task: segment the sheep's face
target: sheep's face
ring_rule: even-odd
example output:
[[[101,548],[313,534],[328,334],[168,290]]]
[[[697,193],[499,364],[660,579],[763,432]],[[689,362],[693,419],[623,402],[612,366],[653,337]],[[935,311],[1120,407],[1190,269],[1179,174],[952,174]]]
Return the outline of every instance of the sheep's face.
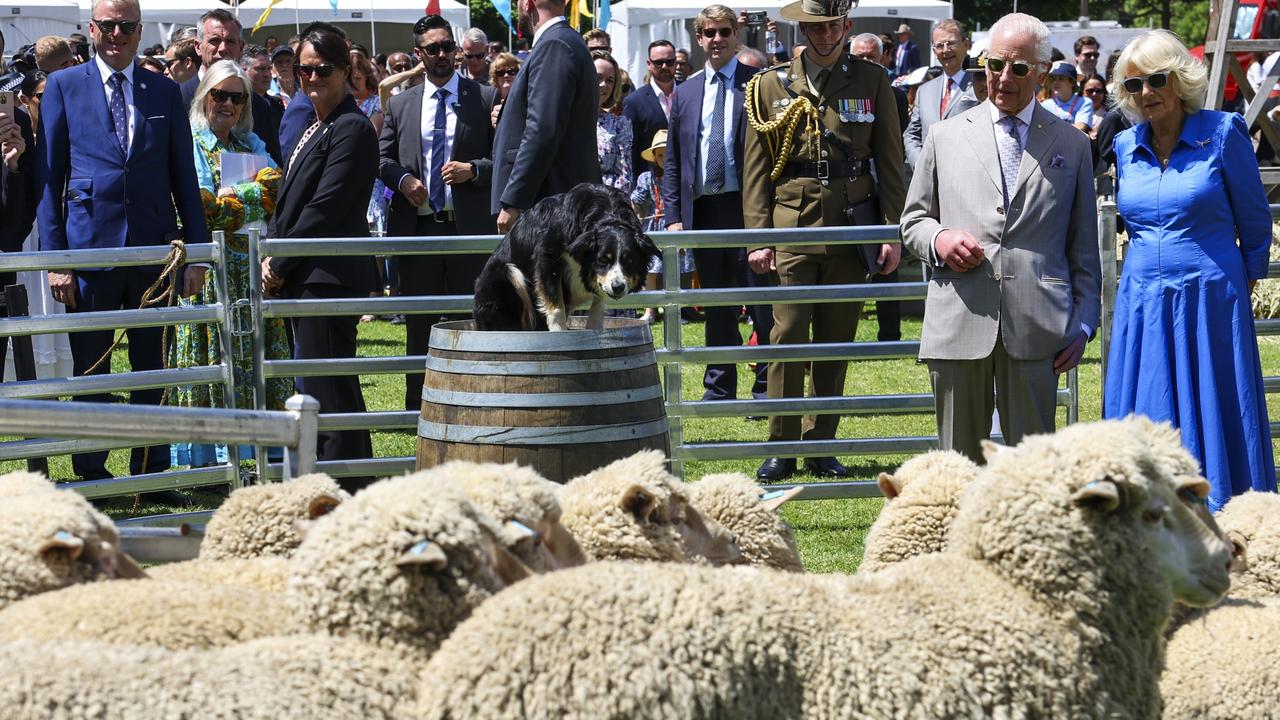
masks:
[[[705,517],[682,496],[673,496],[670,510],[671,520],[681,537],[686,557],[690,559],[702,559],[713,565],[744,564],[746,561],[733,533],[715,520]]]
[[[507,548],[533,571],[541,573],[584,564],[587,559],[578,543],[558,519],[549,514],[544,514],[532,528],[517,520],[510,520],[505,524]]]

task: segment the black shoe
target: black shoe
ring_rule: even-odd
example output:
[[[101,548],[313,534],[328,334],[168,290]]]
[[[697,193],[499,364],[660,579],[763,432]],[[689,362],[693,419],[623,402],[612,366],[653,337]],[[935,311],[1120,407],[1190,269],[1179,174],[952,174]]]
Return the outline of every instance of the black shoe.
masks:
[[[757,479],[775,482],[784,480],[793,475],[796,471],[796,460],[793,458],[770,458],[762,463],[757,472]]]
[[[752,415],[744,417],[748,421],[763,421],[767,419],[767,416],[759,415]]]
[[[195,501],[187,495],[178,491],[166,490],[140,494],[140,501],[145,504],[156,504],[177,507],[189,507],[194,505]]]
[[[819,458],[810,458],[806,460],[805,465],[806,470],[813,475],[821,477],[844,478],[849,476],[849,470],[844,466],[834,457],[823,457]]]

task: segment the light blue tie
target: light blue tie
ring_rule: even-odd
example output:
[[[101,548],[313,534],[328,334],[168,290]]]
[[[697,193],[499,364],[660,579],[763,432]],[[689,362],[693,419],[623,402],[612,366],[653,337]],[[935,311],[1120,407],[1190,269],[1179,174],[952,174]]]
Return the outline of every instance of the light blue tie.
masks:
[[[1004,116],[998,122],[1000,131],[996,133],[1000,163],[1002,174],[1005,206],[1007,207],[1011,199],[1010,194],[1014,191],[1020,169],[1022,158],[1022,146],[1018,129],[1021,121],[1016,116]]]
[[[727,79],[718,71],[713,77],[712,83],[718,85],[711,125],[706,177],[704,179],[704,194],[716,194],[721,192],[725,183],[726,152],[724,140],[724,110],[727,88]]]
[[[446,129],[446,99],[449,94],[448,90],[440,87],[434,95],[437,103],[431,145],[431,164],[429,180],[429,197],[432,208],[437,213],[443,212],[446,203],[445,182],[442,176],[442,168],[445,161]]]
[[[114,72],[109,80],[112,87],[112,95],[110,101],[110,107],[116,136],[119,146],[126,156],[128,155],[129,142],[128,137],[128,118],[124,92],[125,76],[120,72]]]

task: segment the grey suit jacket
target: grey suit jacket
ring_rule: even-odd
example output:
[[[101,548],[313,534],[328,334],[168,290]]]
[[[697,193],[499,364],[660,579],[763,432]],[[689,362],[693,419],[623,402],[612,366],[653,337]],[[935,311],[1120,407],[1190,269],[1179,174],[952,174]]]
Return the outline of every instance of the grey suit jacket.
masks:
[[[907,164],[914,168],[930,128],[941,120],[958,116],[979,103],[971,88],[972,69],[964,74],[959,91],[953,89],[953,94],[944,117],[939,117],[939,110],[946,80],[945,74],[921,85],[918,89],[908,125],[904,135],[904,147]]]
[[[1100,266],[1089,138],[1037,105],[1028,132],[1019,173],[1006,210],[990,103],[986,102],[958,116],[935,125],[926,138],[902,215],[901,230],[904,242],[920,257],[928,258],[935,235],[943,229],[968,230],[981,245],[986,257],[980,267],[961,273],[944,266],[935,268],[928,289],[920,354],[923,359],[976,360],[990,355],[999,336],[1010,356],[1026,360],[1050,358],[1077,336],[1083,323],[1096,330],[1100,321]]]
[[[492,234],[496,232],[496,220],[490,210],[490,190],[493,163],[491,157],[493,134],[490,114],[497,96],[496,88],[481,85],[459,76],[459,95],[455,103],[457,121],[450,159],[475,164],[476,176],[472,181],[451,186],[455,224],[459,235]],[[385,113],[379,144],[380,152],[379,176],[394,193],[389,207],[388,234],[395,236],[413,235],[416,230],[417,211],[398,190],[400,179],[407,173],[426,183],[427,168],[422,167],[423,154],[421,128],[421,116],[424,92],[428,84],[435,93],[435,85],[423,83],[391,98]]]

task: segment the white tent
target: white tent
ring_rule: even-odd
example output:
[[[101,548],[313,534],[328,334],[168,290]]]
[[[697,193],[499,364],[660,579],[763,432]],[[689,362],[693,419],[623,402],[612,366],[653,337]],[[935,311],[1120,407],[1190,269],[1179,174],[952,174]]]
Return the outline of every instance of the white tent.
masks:
[[[76,0],[18,0],[14,2],[0,2],[0,29],[5,37],[5,52],[12,54],[18,47],[35,42],[41,36],[55,34],[64,36],[78,31],[81,18]]]
[[[259,42],[269,34],[280,36],[292,35],[297,28],[313,21],[331,22],[343,28],[356,41],[366,45],[373,52],[409,49],[412,44],[410,27],[424,15],[426,0],[338,0],[336,12],[328,0],[285,0],[276,6],[266,24],[250,41]],[[469,25],[469,8],[456,0],[440,0],[441,13],[454,27],[458,37]],[[240,18],[247,30],[251,29],[270,0],[247,0],[240,8]]]
[[[658,39],[669,39],[678,47],[690,47],[696,44],[692,37],[692,20],[707,3],[703,0],[625,0],[611,5],[611,17],[608,29],[615,57],[624,63],[637,82],[643,76],[649,43]],[[879,32],[880,28],[860,27],[860,19],[883,19],[882,24],[890,30],[899,22],[920,21],[917,33],[927,29],[931,23],[952,17],[952,4],[943,0],[861,0],[849,15],[855,20],[855,31],[871,30]],[[779,19],[778,12],[785,2],[752,0],[744,3],[735,3],[731,6],[738,11],[766,11],[783,26],[784,34],[788,36],[795,30],[784,26],[795,25]]]

